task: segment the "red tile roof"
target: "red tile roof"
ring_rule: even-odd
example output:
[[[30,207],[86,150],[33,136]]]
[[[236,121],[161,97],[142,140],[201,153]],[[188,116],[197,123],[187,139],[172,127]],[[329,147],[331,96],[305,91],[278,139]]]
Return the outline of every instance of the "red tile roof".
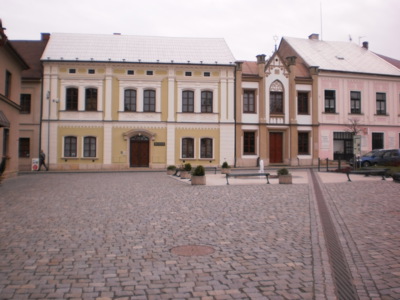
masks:
[[[244,75],[258,75],[258,66],[257,62],[249,61],[245,61],[244,63],[243,61],[242,70]]]
[[[13,46],[28,64],[30,68],[22,72],[22,78],[38,79],[42,78],[42,64],[40,60],[44,50],[48,41],[44,35],[42,40],[26,41],[10,41]]]

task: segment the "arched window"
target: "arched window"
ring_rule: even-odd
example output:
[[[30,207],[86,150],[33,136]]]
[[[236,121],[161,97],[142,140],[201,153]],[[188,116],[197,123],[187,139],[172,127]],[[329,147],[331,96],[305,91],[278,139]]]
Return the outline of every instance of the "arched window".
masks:
[[[183,91],[182,94],[182,112],[194,112],[194,92],[192,91]]]
[[[95,88],[87,88],[85,92],[85,110],[88,111],[97,111],[97,89]]]
[[[213,140],[210,138],[202,138],[201,141],[201,151],[200,158],[212,158],[213,156]]]
[[[213,111],[213,93],[210,91],[202,91],[201,94],[201,112],[204,113],[212,113]]]
[[[64,139],[64,157],[77,157],[77,138],[74,136],[65,136]]]
[[[153,90],[144,90],[144,94],[143,111],[146,112],[155,112],[156,94],[157,93]]]
[[[194,139],[192,138],[183,138],[182,141],[182,158],[194,158]]]
[[[284,110],[283,109],[283,92],[284,92],[282,83],[280,81],[276,80],[271,84],[270,89],[270,113],[273,114],[283,114]]]
[[[136,112],[136,90],[132,89],[126,89],[124,95],[124,111]]]
[[[66,110],[69,111],[77,111],[78,109],[78,89],[76,88],[67,88],[66,91]]]
[[[96,137],[90,136],[84,138],[84,157],[96,157]]]

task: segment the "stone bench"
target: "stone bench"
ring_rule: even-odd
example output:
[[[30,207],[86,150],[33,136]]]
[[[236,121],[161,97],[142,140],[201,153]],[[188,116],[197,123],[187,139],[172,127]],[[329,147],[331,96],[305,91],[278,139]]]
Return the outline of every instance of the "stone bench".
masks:
[[[242,177],[259,176],[265,176],[267,180],[267,184],[270,184],[269,179],[269,177],[270,173],[231,173],[229,174],[225,174],[226,176],[227,185],[229,185],[229,177]]]
[[[382,176],[382,180],[385,180],[385,177],[389,169],[364,169],[366,170],[361,170],[347,171],[346,174],[349,182],[351,182],[350,175],[351,174],[359,174],[367,176],[373,175],[378,176]]]

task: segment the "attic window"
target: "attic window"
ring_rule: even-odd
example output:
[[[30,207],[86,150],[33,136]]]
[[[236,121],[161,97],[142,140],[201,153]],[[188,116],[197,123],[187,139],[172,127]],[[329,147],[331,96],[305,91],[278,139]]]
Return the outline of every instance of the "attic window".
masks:
[[[88,74],[95,74],[95,69],[88,69]]]
[[[204,77],[210,77],[211,73],[210,75],[210,72],[204,72],[203,76],[204,74]]]
[[[153,71],[152,70],[148,70],[147,72],[146,70],[146,75],[151,75],[149,76],[153,75]]]
[[[192,72],[188,71],[186,73],[185,71],[185,76],[192,76]]]
[[[339,60],[344,60],[344,57],[342,56],[334,56]]]
[[[134,75],[134,70],[127,70],[127,75]]]
[[[76,69],[69,69],[69,73],[71,74],[75,74],[76,73]]]

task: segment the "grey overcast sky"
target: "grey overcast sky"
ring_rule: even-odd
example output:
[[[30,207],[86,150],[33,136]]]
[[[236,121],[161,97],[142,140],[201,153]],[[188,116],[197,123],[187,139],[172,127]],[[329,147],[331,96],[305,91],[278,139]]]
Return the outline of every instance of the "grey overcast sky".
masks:
[[[111,34],[118,33],[129,35],[224,38],[237,60],[255,60],[255,56],[259,54],[271,55],[275,45],[284,36],[306,38],[312,33],[319,33],[325,41],[351,41],[358,44],[368,40],[371,51],[400,60],[400,0],[228,0],[57,0],[0,0],[0,15],[8,37],[12,40],[40,40],[40,33],[47,32]]]

